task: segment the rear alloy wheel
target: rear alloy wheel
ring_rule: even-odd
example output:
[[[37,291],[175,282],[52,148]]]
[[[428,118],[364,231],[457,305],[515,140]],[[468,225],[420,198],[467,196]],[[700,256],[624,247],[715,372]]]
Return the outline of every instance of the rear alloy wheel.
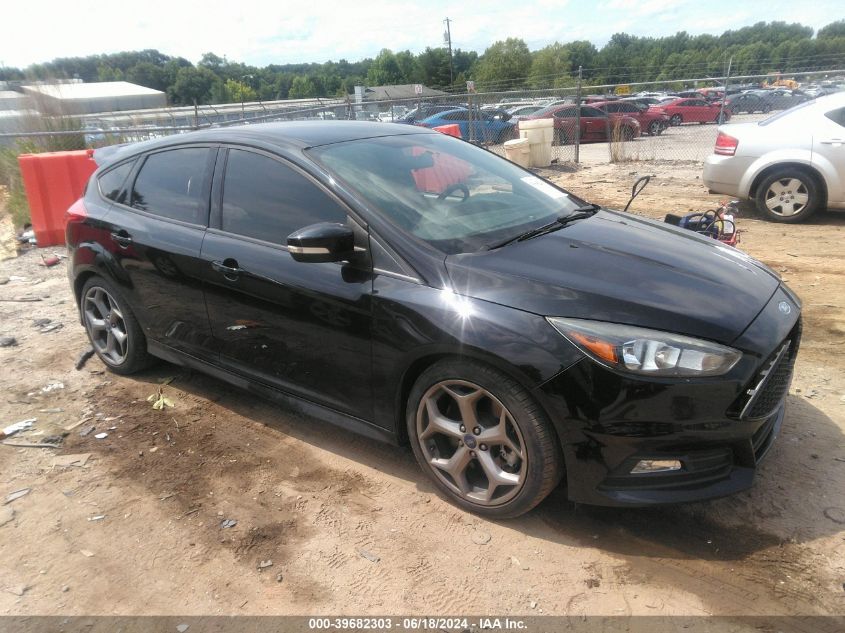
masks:
[[[147,352],[145,339],[139,324],[123,298],[111,284],[99,277],[93,277],[86,282],[81,295],[81,311],[85,328],[95,352],[107,367],[118,374],[130,374],[148,366],[152,359]]]
[[[758,210],[769,219],[777,222],[788,223],[796,223],[804,221],[816,211],[820,205],[821,197],[818,184],[815,178],[806,172],[798,169],[783,169],[770,175],[761,182],[757,190],[757,195],[756,199]]]
[[[673,126],[678,126],[682,124],[683,120],[681,115],[680,114],[676,114],[671,116],[670,120],[670,124]]]
[[[658,120],[654,120],[649,124],[648,129],[648,135],[655,136],[661,134],[662,130],[662,126]]]
[[[490,367],[472,362],[455,360],[438,362],[422,374],[411,391],[407,411],[408,432],[416,459],[426,473],[449,499],[463,508],[489,517],[508,518],[522,515],[542,501],[560,480],[562,471],[560,452],[555,434],[544,414],[531,395],[511,379]]]

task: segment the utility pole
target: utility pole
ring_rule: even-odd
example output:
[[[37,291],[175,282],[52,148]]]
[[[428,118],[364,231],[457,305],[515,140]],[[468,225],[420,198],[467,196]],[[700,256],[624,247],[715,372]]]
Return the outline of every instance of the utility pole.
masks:
[[[578,71],[578,78],[576,96],[576,114],[575,137],[574,141],[575,145],[575,153],[574,157],[575,163],[579,163],[580,155],[580,113],[581,101],[582,79],[582,66],[579,66]]]
[[[724,84],[724,93],[720,103],[720,111],[718,124],[722,124],[724,117],[724,109],[726,100],[728,96],[728,92],[732,62],[732,55],[729,59],[726,72]]]
[[[448,48],[449,58],[450,81],[450,85],[454,83],[453,70],[453,63],[452,48],[450,28],[450,24],[451,20],[447,17],[444,21],[446,25],[446,31],[444,34],[444,38]]]

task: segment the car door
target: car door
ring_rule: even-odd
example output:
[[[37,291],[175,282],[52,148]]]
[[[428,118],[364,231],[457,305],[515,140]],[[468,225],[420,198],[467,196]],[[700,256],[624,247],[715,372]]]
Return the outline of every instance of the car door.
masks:
[[[296,230],[320,222],[352,223],[359,232],[358,240],[366,247],[366,231],[349,216],[348,209],[312,178],[290,162],[269,153],[250,148],[224,147],[215,178],[211,224],[202,248],[208,315],[222,366],[267,385],[369,421],[372,415],[370,310],[372,289],[371,271],[344,263],[296,263],[287,250],[286,237]]]
[[[581,106],[580,113],[582,129],[582,138],[585,140],[603,140],[607,139],[609,134],[610,122],[607,114],[603,111],[591,106]]]
[[[827,178],[828,201],[833,204],[840,205],[845,203],[845,108],[839,108],[826,112],[823,116],[819,117],[820,121],[813,134],[813,162],[818,164],[822,173],[835,173],[836,179]]]
[[[126,194],[118,197],[112,210],[106,217],[107,230],[114,245],[113,251],[119,266],[117,274],[121,276],[148,339],[208,360],[214,356],[210,326],[204,302],[201,276],[200,253],[208,218],[210,182],[218,148],[208,145],[192,145],[159,150],[143,156],[136,161],[126,186]]]

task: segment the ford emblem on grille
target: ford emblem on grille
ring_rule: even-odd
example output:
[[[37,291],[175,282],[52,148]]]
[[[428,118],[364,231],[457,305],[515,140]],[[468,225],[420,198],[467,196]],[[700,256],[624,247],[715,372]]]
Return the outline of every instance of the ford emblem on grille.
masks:
[[[791,313],[791,306],[785,301],[781,301],[778,305],[778,309],[782,314],[787,315]]]

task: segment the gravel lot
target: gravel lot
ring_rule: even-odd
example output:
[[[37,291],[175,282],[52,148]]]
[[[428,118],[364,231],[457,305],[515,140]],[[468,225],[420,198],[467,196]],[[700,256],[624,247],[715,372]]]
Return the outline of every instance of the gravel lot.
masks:
[[[0,614],[484,614],[721,615],[845,614],[845,250],[845,213],[825,213],[805,226],[785,227],[742,216],[742,248],[779,271],[805,302],[805,336],[782,432],[750,491],[727,499],[664,509],[613,510],[572,505],[559,490],[533,512],[519,520],[491,522],[463,512],[440,499],[418,470],[408,449],[378,444],[270,404],[213,379],[164,363],[139,376],[124,378],[107,373],[95,357],[78,372],[73,365],[88,343],[78,322],[63,266],[41,267],[41,255],[62,249],[45,249],[0,262],[0,336],[15,336],[19,345],[0,349],[0,419],[5,423],[36,417],[34,428],[10,441],[38,443],[58,433],[69,432],[60,449],[0,446],[0,497],[25,488],[31,492],[0,508]],[[579,172],[543,171],[588,200],[621,208],[635,177],[647,173],[658,175],[631,209],[650,216],[712,208],[717,200],[700,185],[701,164],[657,162],[600,165],[588,162]],[[174,407],[154,411],[146,398],[162,387]],[[83,465],[62,465],[62,456],[91,453]]]

